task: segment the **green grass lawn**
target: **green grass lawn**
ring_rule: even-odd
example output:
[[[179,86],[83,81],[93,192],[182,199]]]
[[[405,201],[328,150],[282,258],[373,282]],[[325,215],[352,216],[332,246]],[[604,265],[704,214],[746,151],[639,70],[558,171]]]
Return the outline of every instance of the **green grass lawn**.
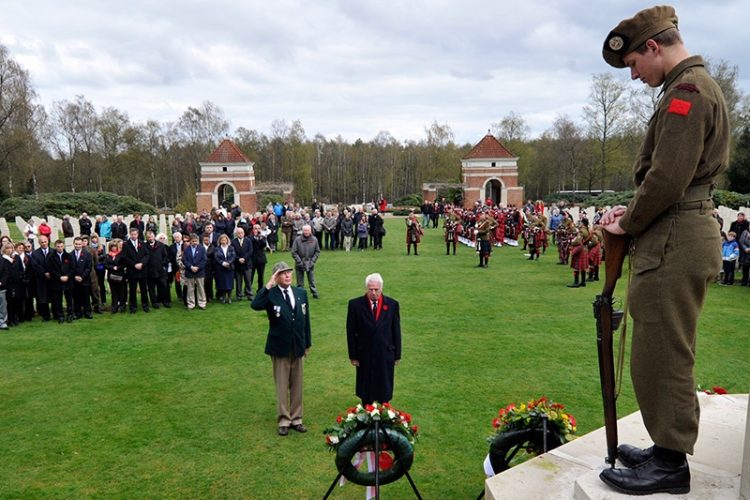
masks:
[[[558,265],[554,247],[540,261],[528,262],[518,248],[495,249],[488,269],[479,269],[474,250],[462,245],[456,256],[445,256],[441,230],[427,230],[419,256],[406,257],[402,218],[388,219],[384,251],[324,252],[315,268],[321,299],[311,304],[313,345],[305,373],[305,422],[311,432],[281,438],[276,435],[274,389],[269,358],[263,353],[267,326],[266,314],[252,311],[246,301],[230,305],[210,304],[206,311],[186,311],[180,306],[146,313],[106,315],[65,325],[35,321],[0,334],[0,498],[321,498],[336,474],[332,454],[327,451],[321,431],[354,402],[354,369],[348,362],[345,334],[347,300],[364,292],[364,276],[379,271],[385,279],[384,292],[401,302],[404,357],[397,369],[393,405],[412,414],[421,431],[411,473],[424,498],[474,498],[483,488],[482,462],[489,447],[485,441],[499,407],[545,395],[564,404],[577,419],[580,435],[603,425],[591,301],[601,285],[575,289],[565,287],[573,279],[569,268]],[[746,323],[750,288],[712,286],[700,325],[696,373],[699,384],[730,386],[733,392],[747,392],[750,385],[750,337]],[[408,482],[404,479],[382,488],[384,498],[413,498]],[[617,405],[620,416],[637,410],[629,380]],[[363,488],[349,484],[333,493],[332,498],[362,498]],[[268,267],[281,258],[291,263],[288,253],[272,254]]]

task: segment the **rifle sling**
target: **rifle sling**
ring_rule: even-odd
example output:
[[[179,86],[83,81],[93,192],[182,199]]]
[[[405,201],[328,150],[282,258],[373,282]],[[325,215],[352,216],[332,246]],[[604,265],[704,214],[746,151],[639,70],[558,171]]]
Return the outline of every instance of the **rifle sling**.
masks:
[[[623,303],[623,315],[621,324],[618,351],[615,367],[615,386],[614,397],[616,401],[619,397],[622,386],[625,357],[627,332],[628,304],[627,296],[629,292],[625,292]],[[631,242],[628,254],[628,265],[627,290],[629,291],[632,275],[632,258],[634,247],[632,240]]]

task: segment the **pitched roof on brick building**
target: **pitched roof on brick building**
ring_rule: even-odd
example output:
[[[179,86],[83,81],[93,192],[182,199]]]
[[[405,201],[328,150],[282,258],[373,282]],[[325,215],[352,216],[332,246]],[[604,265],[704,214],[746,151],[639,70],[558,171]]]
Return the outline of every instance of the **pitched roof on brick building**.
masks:
[[[224,139],[220,144],[208,157],[205,161],[205,163],[217,163],[221,164],[234,163],[243,163],[241,164],[251,163],[251,160],[236,146],[234,142],[229,139]]]
[[[466,160],[470,159],[509,158],[513,158],[514,156],[510,151],[491,134],[486,134],[480,142],[473,147],[462,159]]]

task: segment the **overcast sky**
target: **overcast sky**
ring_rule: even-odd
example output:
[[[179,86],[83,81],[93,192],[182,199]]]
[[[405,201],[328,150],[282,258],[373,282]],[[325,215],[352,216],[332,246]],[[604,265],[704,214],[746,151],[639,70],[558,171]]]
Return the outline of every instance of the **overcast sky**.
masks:
[[[4,0],[0,12],[0,41],[29,73],[41,101],[49,110],[52,102],[83,95],[99,110],[111,106],[127,113],[132,121],[176,121],[187,108],[209,100],[221,107],[234,130],[241,126],[268,134],[273,119],[300,120],[309,138],[320,132],[328,138],[372,140],[379,131],[388,131],[400,140],[425,138],[425,127],[434,121],[451,126],[458,143],[476,143],[492,124],[513,111],[526,120],[534,137],[550,127],[555,117],[565,114],[579,123],[593,74],[610,71],[625,79],[628,73],[608,67],[600,56],[604,37],[619,21],[652,4],[617,0],[519,0],[515,1],[381,0],[257,0],[215,1],[133,0],[117,2],[104,0]],[[741,91],[750,94],[750,0],[686,0],[676,3],[682,33],[689,51],[739,66]]]

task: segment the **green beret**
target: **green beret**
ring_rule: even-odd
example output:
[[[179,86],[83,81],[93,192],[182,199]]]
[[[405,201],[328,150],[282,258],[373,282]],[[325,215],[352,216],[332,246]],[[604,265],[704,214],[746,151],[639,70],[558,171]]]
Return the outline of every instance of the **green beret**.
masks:
[[[668,29],[678,27],[678,20],[674,8],[670,6],[656,6],[639,12],[634,17],[621,21],[606,37],[603,47],[603,58],[610,65],[616,68],[626,68],[622,58],[639,47],[648,40]]]

